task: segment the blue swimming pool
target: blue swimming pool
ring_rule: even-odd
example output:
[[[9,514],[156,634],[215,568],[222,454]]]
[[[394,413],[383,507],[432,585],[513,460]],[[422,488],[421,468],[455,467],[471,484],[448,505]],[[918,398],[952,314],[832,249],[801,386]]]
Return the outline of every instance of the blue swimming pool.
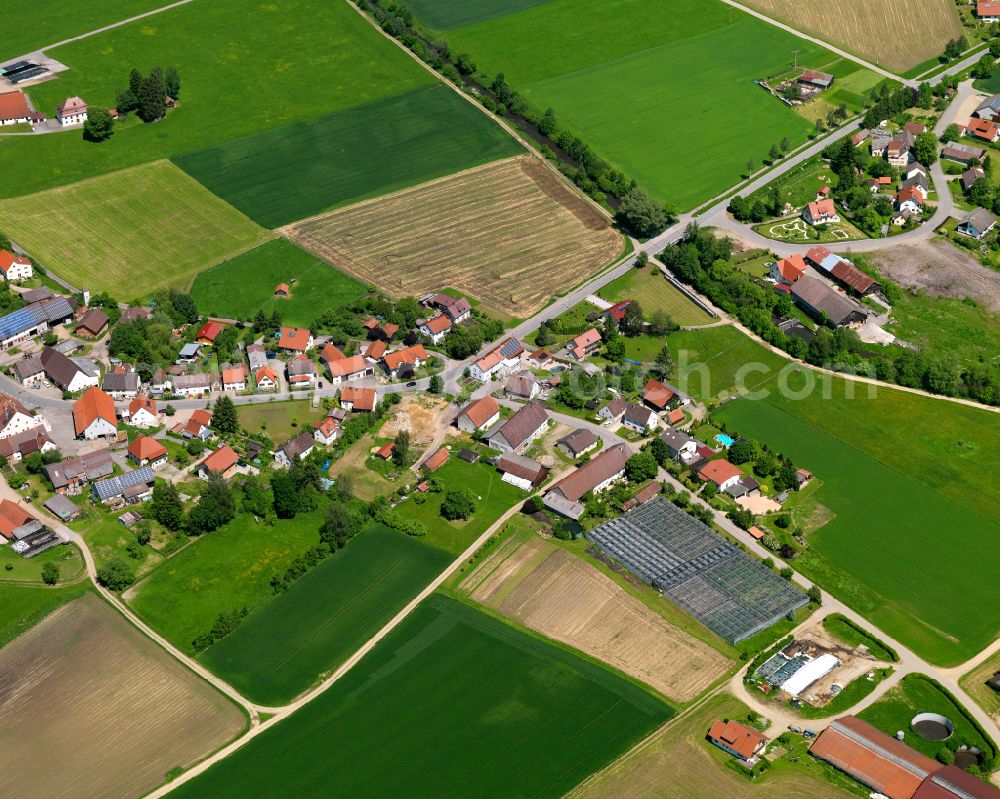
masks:
[[[721,433],[715,436],[715,440],[724,446],[728,448],[733,444],[735,440],[727,434]]]
[[[566,367],[562,365],[558,365],[553,367],[549,370],[550,374],[557,374],[565,371]]]

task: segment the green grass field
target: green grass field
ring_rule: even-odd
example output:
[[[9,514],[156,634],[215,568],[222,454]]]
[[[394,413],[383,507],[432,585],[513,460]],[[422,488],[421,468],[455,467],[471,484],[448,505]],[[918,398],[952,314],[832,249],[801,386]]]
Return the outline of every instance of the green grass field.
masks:
[[[851,647],[865,646],[874,657],[885,662],[898,662],[900,656],[879,642],[872,634],[859,629],[841,614],[835,613],[824,618],[822,624],[824,630],[835,638]]]
[[[6,583],[0,583],[0,648],[5,645],[62,605],[80,596],[89,589],[90,583],[82,582],[70,586],[60,587],[25,586]]]
[[[800,207],[815,200],[817,190],[822,186],[826,185],[832,188],[837,185],[837,179],[827,164],[817,157],[803,162],[768,185],[751,194],[749,198],[762,200],[767,197],[773,186],[777,187],[782,200],[796,207]]]
[[[0,582],[16,582],[42,584],[41,574],[43,566],[47,563],[54,563],[59,569],[59,583],[77,579],[83,575],[84,566],[80,551],[74,544],[54,547],[31,558],[25,558],[15,552],[8,546],[0,546]]]
[[[203,653],[201,661],[253,701],[270,706],[285,704],[311,686],[318,676],[335,668],[372,636],[449,563],[450,557],[441,551],[383,527],[368,529],[350,541],[348,545],[295,582],[290,589],[244,621],[236,631]]]
[[[787,137],[793,145],[803,142],[812,124],[752,83],[788,71],[797,50],[798,64],[821,68],[839,60],[830,52],[715,1],[677,0],[668,12],[654,0],[610,4],[594,0],[557,0],[446,32],[453,51],[471,53],[485,75],[501,72],[538,109],[554,108],[558,121],[584,139],[597,153],[635,179],[653,195],[683,209],[690,209],[736,183],[752,159],[758,168],[772,146]]]
[[[200,312],[230,318],[250,320],[259,308],[269,313],[278,310],[285,324],[309,327],[326,310],[357,299],[366,293],[365,286],[285,239],[276,239],[200,273],[195,278],[190,292]],[[288,298],[275,298],[274,289],[280,283],[290,284],[293,279],[297,280]]]
[[[932,297],[925,293],[902,290],[900,299],[893,307],[893,322],[887,329],[900,338],[918,346],[926,355],[950,360],[959,352],[964,360],[974,360],[992,364],[994,369],[1000,370],[1000,360],[996,357],[1000,350],[1000,316],[987,310],[974,301],[947,297]]]
[[[549,0],[410,0],[406,5],[430,27],[439,30],[445,30],[486,21],[494,18],[542,4]]]
[[[265,785],[281,785],[282,792],[293,797],[326,796],[334,785],[339,796],[486,797],[561,796],[594,771],[611,762],[671,715],[670,708],[636,685],[564,649],[517,630],[469,606],[437,594],[424,603],[330,690],[175,792],[178,799],[209,796],[219,799],[259,794]],[[385,752],[389,760],[371,754]]]
[[[78,288],[107,291],[123,300],[142,297],[164,286],[186,286],[196,272],[263,242],[272,235],[252,222],[169,162],[156,162],[18,199],[0,201],[0,227],[49,269]]]
[[[657,267],[647,267],[642,269],[631,270],[608,284],[598,292],[599,296],[610,301],[629,299],[639,302],[647,318],[653,313],[659,311],[667,311],[678,325],[689,326],[707,324],[712,321],[711,317],[670,284]]]
[[[179,106],[157,124],[127,123],[108,141],[97,145],[84,141],[79,132],[0,139],[0,173],[4,173],[0,196],[18,196],[140,163],[198,151],[231,139],[305,120],[433,83],[435,79],[380,35],[347,3],[316,0],[277,0],[251,5],[240,0],[214,0],[208,3],[194,2],[99,35],[52,50],[49,54],[71,69],[29,91],[39,110],[51,116],[60,100],[77,93],[94,106],[114,106],[116,90],[126,85],[132,66],[146,72],[155,65],[177,67],[182,81]]]
[[[1000,418],[957,405],[881,389],[877,400],[824,400],[818,396],[798,401],[775,396],[765,401],[738,400],[712,415],[740,434],[754,436],[816,474],[823,482],[813,497],[834,516],[809,536],[810,547],[795,567],[864,614],[873,623],[935,663],[958,664],[994,640],[1000,628],[1000,613],[994,609],[995,575],[1000,567],[1000,554],[993,545],[999,532],[995,517],[982,511],[994,502],[997,489],[978,477],[1000,467],[995,449],[989,442],[1000,436]]]
[[[910,674],[905,677],[881,699],[859,713],[859,717],[886,733],[894,736],[897,730],[906,731],[906,744],[932,758],[946,745],[942,742],[929,741],[912,729],[910,722],[917,713],[926,712],[937,713],[946,717],[955,725],[954,739],[987,753],[995,752],[996,744],[985,738],[965,715],[962,708],[937,686],[935,682],[921,674]]]
[[[522,147],[499,126],[445,86],[436,84],[308,121],[303,121],[255,134],[175,159],[176,163],[223,198],[264,226],[276,227],[343,205],[417,184],[467,168],[523,152]]]
[[[304,430],[312,428],[313,423],[325,417],[326,411],[321,407],[313,409],[309,400],[293,400],[260,404],[238,406],[238,416],[240,425],[250,433],[263,432],[280,445]]]
[[[455,447],[448,461],[433,474],[444,490],[440,493],[416,494],[400,508],[400,512],[424,522],[430,532],[420,540],[435,546],[453,555],[461,554],[507,510],[527,498],[527,493],[503,481],[496,468],[482,461],[472,464],[459,460]],[[447,521],[439,514],[445,491],[459,487],[467,487],[476,498],[476,508],[472,518],[462,521]],[[418,505],[418,498],[424,501]]]
[[[246,608],[251,611],[273,599],[273,592],[269,584],[270,576],[283,574],[290,562],[319,541],[318,531],[324,512],[320,509],[289,520],[280,520],[272,527],[254,523],[252,517],[242,514],[220,529],[204,536],[163,563],[145,580],[126,592],[126,601],[153,627],[185,652],[193,652],[191,642],[195,637],[208,631],[220,613]]]
[[[5,63],[12,58],[55,43],[143,13],[167,4],[164,0],[61,0],[57,13],[39,13],[38,8],[28,4],[9,4],[4,6],[4,36],[0,53],[0,62]]]

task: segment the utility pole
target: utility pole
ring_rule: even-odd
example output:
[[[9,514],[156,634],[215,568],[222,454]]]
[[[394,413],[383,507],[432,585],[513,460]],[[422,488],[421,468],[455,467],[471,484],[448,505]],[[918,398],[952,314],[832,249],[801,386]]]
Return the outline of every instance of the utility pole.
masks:
[[[797,49],[792,51],[793,53],[793,69],[797,68],[797,56],[799,52],[799,50]]]

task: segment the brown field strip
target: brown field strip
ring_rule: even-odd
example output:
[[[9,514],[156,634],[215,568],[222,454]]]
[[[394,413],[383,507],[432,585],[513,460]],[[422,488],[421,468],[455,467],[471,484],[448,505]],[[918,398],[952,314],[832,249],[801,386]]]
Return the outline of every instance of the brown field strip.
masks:
[[[240,709],[167,655],[97,597],[88,594],[56,611],[0,651],[0,764],[5,796],[56,799],[130,799],[144,794],[163,782],[169,769],[191,765],[236,736],[246,723]]]
[[[475,572],[462,584],[472,587],[471,598],[546,636],[576,648],[649,685],[672,700],[683,702],[693,699],[726,672],[731,662],[712,648],[677,629],[590,564],[535,537],[513,552],[502,548],[502,562],[488,558],[477,570],[488,570],[488,578],[479,581]]]
[[[876,3],[853,0],[830,0],[824,3],[802,3],[797,0],[744,0],[746,5],[775,19],[845,49],[887,69],[903,72],[941,53],[948,40],[959,37],[963,31],[953,0],[925,0],[915,3],[904,0],[886,0]]]
[[[742,719],[748,711],[747,707],[730,695],[722,694],[712,698],[692,712],[670,722],[644,742],[570,793],[572,799],[714,799],[721,797],[773,799],[849,799],[858,795],[830,783],[827,778],[829,767],[805,755],[804,747],[796,752],[797,763],[774,767],[765,777],[752,782],[724,764],[727,755],[704,740],[713,720],[725,718]],[[776,736],[780,730],[767,733]]]
[[[541,308],[554,295],[571,288],[612,261],[622,252],[623,240],[601,213],[568,187],[541,162],[527,156],[496,162],[290,225],[281,232],[343,271],[395,295],[418,295],[449,286],[481,301],[485,309],[507,316],[525,317]]]

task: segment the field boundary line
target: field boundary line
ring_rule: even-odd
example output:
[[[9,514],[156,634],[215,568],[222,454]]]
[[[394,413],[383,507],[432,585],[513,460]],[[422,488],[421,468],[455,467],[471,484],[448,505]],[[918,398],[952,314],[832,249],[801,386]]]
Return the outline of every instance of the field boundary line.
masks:
[[[461,88],[442,76],[396,39],[381,29],[372,18],[350,0],[343,0],[379,34],[391,42],[439,81],[461,96],[465,100],[491,119],[528,150],[528,152],[540,161],[568,187],[610,220],[614,222],[614,216],[604,207],[583,192],[558,169],[542,156],[541,152],[531,140],[503,119],[488,110]]]
[[[821,39],[805,33],[789,25],[739,3],[734,0],[721,0],[722,2],[747,14],[794,35],[801,39],[818,45],[882,76],[912,87],[918,85],[915,80],[905,78],[867,61]]]
[[[531,158],[530,154],[525,153],[499,159],[471,167],[388,193],[331,209],[289,223],[273,230],[279,235],[285,237],[298,225],[330,217],[340,212],[362,208],[379,202],[396,198],[412,192],[416,192],[447,181],[463,177],[494,167],[498,167],[507,163]]]
[[[165,796],[177,787],[195,778],[248,743],[263,732],[319,697],[343,677],[413,612],[424,600],[435,592],[459,568],[468,561],[511,516],[520,511],[520,501],[506,511],[465,550],[458,556],[428,585],[327,678],[318,685],[289,704],[278,707],[252,705],[255,718],[257,713],[274,713],[267,721],[256,723],[243,735],[183,773],[169,783],[163,785],[144,795],[145,799],[158,799]]]
[[[44,53],[48,50],[53,49],[112,30],[142,19],[188,4],[194,0],[178,0],[168,4],[119,21],[52,44],[46,45],[31,51],[27,55],[35,53]]]

